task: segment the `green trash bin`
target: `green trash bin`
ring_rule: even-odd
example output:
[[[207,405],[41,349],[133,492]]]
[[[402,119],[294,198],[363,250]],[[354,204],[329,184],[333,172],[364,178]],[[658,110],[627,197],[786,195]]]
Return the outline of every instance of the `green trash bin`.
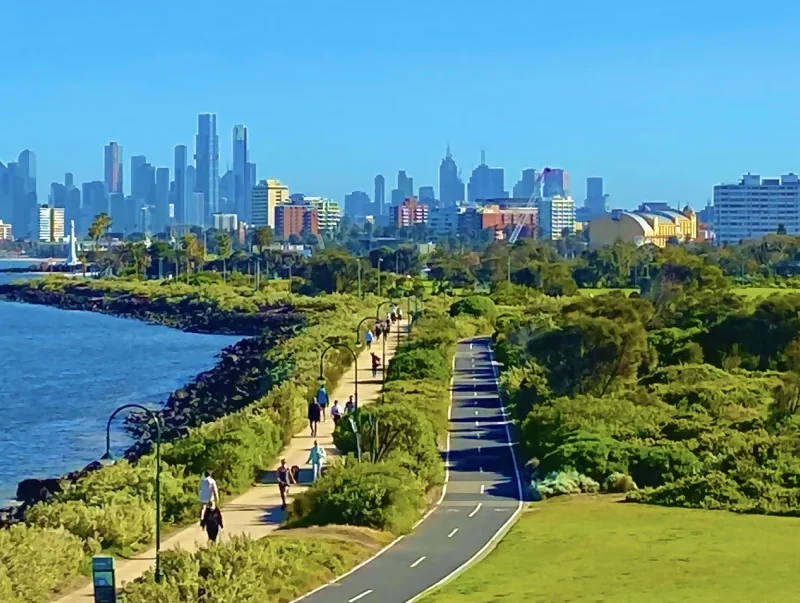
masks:
[[[115,580],[114,558],[109,556],[95,556],[92,560],[92,574],[94,590],[94,599],[95,603],[117,603]]]

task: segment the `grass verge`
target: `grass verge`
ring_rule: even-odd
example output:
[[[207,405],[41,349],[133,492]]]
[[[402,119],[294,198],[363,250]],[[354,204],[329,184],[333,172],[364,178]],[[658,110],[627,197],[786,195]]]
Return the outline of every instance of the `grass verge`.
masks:
[[[616,502],[610,497],[578,496],[557,498],[537,505],[525,513],[492,553],[470,570],[422,600],[426,603],[488,603],[492,602],[561,603],[585,601],[654,603],[673,602],[722,603],[731,601],[774,602],[795,600],[797,588],[794,556],[800,531],[800,519],[736,514],[724,512],[633,505]]]

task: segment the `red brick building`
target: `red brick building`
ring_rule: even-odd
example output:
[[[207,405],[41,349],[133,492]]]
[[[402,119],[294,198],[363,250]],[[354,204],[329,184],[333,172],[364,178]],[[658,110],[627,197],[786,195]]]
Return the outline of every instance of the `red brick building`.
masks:
[[[277,237],[286,240],[293,234],[300,236],[304,234],[312,234],[317,235],[319,232],[319,218],[316,208],[306,205],[300,205],[280,204],[275,207],[275,233]]]
[[[536,208],[528,208],[506,207],[498,205],[489,205],[484,207],[480,214],[481,224],[481,229],[491,229],[495,230],[497,238],[502,238],[507,229],[512,229],[519,224],[523,224],[522,236],[535,238],[536,234],[537,218],[537,212]]]

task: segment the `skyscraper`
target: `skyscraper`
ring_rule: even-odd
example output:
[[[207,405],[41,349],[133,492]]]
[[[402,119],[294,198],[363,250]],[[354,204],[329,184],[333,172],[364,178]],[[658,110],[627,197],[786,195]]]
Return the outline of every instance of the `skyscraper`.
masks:
[[[205,222],[201,219],[205,217],[201,214],[198,222],[196,205],[198,199],[193,191],[197,188],[196,170],[194,166],[188,165],[185,170],[186,211],[184,223],[203,226]],[[206,203],[204,197],[202,202]]]
[[[603,179],[599,177],[588,177],[586,181],[587,185],[587,195],[584,203],[584,207],[581,213],[587,215],[591,218],[599,217],[605,214],[609,211],[608,202],[608,195],[604,194],[603,189]]]
[[[155,176],[154,210],[151,214],[151,221],[150,226],[156,232],[162,232],[169,222],[169,204],[170,182],[170,175],[169,168],[165,167],[156,169]]]
[[[146,157],[142,155],[131,156],[130,185],[131,191],[131,196],[137,198],[143,198],[144,192],[141,188],[142,183],[139,178],[140,169],[147,163]]]
[[[123,193],[122,165],[123,157],[122,147],[113,141],[105,146],[104,161],[105,182],[108,188],[109,193]]]
[[[407,175],[403,169],[398,172],[397,183],[397,187],[404,196],[404,199],[409,198],[414,196],[413,178]]]
[[[243,125],[236,125],[233,129],[233,172],[234,182],[233,201],[235,212],[241,221],[250,222],[250,202],[252,189],[255,183],[250,181],[250,175],[248,167],[248,135],[247,128]]]
[[[524,198],[529,199],[531,196],[541,191],[536,191],[536,187],[537,171],[534,169],[524,169],[520,180],[515,185],[513,189],[513,198]]]
[[[468,201],[473,202],[480,200],[508,198],[508,193],[504,189],[504,172],[503,168],[491,168],[486,164],[485,155],[485,151],[481,151],[481,164],[474,169],[470,178],[468,185]]]
[[[31,150],[25,150],[20,153],[17,163],[10,163],[8,167],[11,173],[13,191],[12,196],[12,222],[17,237],[34,237],[38,232],[38,212],[36,171],[36,156]]]
[[[186,180],[187,162],[187,147],[184,145],[177,145],[174,150],[174,178],[175,185],[174,208],[174,218],[175,222],[181,224],[185,223],[185,212],[187,196]]]
[[[569,176],[567,171],[559,168],[551,169],[544,175],[542,197],[555,197],[553,196],[565,197],[569,195]]]
[[[195,192],[203,193],[205,206],[205,223],[210,224],[212,215],[219,212],[219,196],[218,192],[219,180],[219,141],[217,131],[217,122],[215,114],[200,114],[198,118],[198,132],[196,137],[195,154],[196,181]]]
[[[434,187],[430,186],[421,186],[419,189],[419,202],[426,203],[431,206],[436,199]]]
[[[383,175],[377,174],[374,180],[374,202],[376,206],[378,216],[382,216],[386,215],[385,206],[385,179]]]
[[[108,191],[104,181],[94,181],[92,182],[83,183],[82,187],[83,191],[82,196],[83,200],[81,216],[81,226],[79,230],[84,233],[88,230],[89,226],[97,215],[101,213],[111,214]]]
[[[460,177],[458,168],[453,158],[448,143],[445,157],[442,160],[439,170],[439,195],[442,205],[447,206],[455,205],[460,201],[464,201],[464,195],[465,189],[464,184]]]

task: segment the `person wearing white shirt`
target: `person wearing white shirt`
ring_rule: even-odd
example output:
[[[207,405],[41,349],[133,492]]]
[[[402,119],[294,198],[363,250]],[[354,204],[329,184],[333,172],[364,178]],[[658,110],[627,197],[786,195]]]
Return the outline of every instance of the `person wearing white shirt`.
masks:
[[[207,470],[200,482],[199,491],[199,499],[204,507],[209,501],[213,500],[219,506],[219,494],[217,484],[212,475],[212,470]]]

